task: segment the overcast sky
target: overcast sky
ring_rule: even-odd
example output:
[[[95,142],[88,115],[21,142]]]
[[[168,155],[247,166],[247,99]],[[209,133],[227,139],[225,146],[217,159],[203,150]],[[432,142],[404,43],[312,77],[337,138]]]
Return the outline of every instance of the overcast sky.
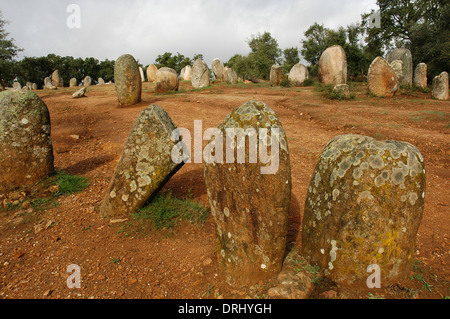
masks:
[[[360,21],[362,13],[377,7],[375,0],[95,0],[0,0],[0,9],[4,19],[11,22],[5,27],[18,46],[24,49],[19,58],[26,56],[44,56],[52,52],[61,56],[94,57],[100,60],[109,59],[116,60],[121,54],[130,53],[144,65],[154,62],[157,55],[167,52],[180,53],[191,58],[197,53],[203,54],[208,65],[215,57],[225,62],[236,53],[247,55],[250,50],[246,41],[252,36],[268,30],[278,42],[281,49],[296,47],[300,48],[304,32],[316,21],[330,28],[349,25]],[[66,10],[70,4],[76,4],[80,9],[80,28],[69,28],[67,22],[75,12]]]

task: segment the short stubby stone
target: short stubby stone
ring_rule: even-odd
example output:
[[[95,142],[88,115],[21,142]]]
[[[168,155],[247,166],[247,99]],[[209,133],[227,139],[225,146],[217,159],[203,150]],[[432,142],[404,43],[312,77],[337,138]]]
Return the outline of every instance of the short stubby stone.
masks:
[[[158,70],[158,69],[154,64],[150,64],[147,68],[146,71],[147,77],[147,81],[150,82],[154,82],[156,78],[156,73]]]
[[[120,105],[125,106],[133,105],[138,103],[141,101],[142,87],[142,82],[138,64],[132,55],[128,54],[123,54],[125,55],[120,56],[115,63],[114,71],[114,75],[115,87],[118,99]]]
[[[348,84],[339,84],[335,86],[334,85],[333,92],[334,93],[338,94],[340,98],[345,99],[351,99],[351,95],[350,90]]]
[[[228,68],[224,68],[224,75],[225,73],[224,79],[227,84],[237,84],[238,82],[238,77],[234,69],[227,67]]]
[[[402,60],[402,75],[399,81],[399,85],[411,86],[413,81],[413,62],[412,55],[410,50],[405,48],[396,48],[386,56],[387,63],[391,63],[396,60]]]
[[[240,106],[227,116],[223,123],[214,131],[204,152],[204,174],[209,202],[216,227],[218,254],[220,270],[228,284],[235,286],[253,285],[261,280],[267,280],[278,274],[281,269],[286,245],[288,219],[291,194],[291,172],[287,139],[281,123],[274,111],[265,104],[257,101],[250,101]]]
[[[69,82],[69,87],[76,87],[78,86],[78,82],[76,78],[71,78]]]
[[[121,155],[108,189],[100,206],[100,213],[104,216],[129,216],[148,202],[182,166],[185,162],[177,163],[172,160],[172,149],[181,142],[179,138],[171,138],[176,127],[165,110],[154,103],[140,113],[134,123]]]
[[[50,116],[47,107],[40,97],[30,90],[24,91],[9,90],[0,92],[0,193],[9,191],[18,188],[34,184],[54,173],[54,163],[53,150],[51,138],[51,129]]]
[[[377,57],[371,64],[368,71],[368,88],[370,93],[376,96],[380,96],[389,97],[393,96],[397,91],[399,87],[399,82],[396,74],[394,70],[391,66],[386,60],[381,57]]]
[[[448,100],[449,98],[449,77],[447,72],[442,72],[441,74],[435,77],[434,78],[432,84],[432,98],[439,100]]]
[[[44,84],[43,88],[46,89],[57,89],[57,88],[53,83],[50,77],[46,77],[44,80]]]
[[[279,65],[272,65],[270,72],[270,86],[280,86],[283,80],[284,73],[283,72],[283,67]]]
[[[53,83],[56,87],[63,87],[63,79],[61,75],[59,70],[55,70],[52,74],[51,78]]]
[[[347,84],[347,61],[346,54],[343,48],[337,44],[326,49],[322,54],[319,61],[318,74],[319,82],[326,85],[329,84],[337,85],[338,84]]]
[[[192,67],[191,78],[191,82],[194,89],[198,89],[206,87],[210,85],[209,70],[209,69],[206,63],[201,59],[197,59],[194,63]]]
[[[98,81],[98,85],[104,85],[105,83],[104,79],[100,77],[99,76],[97,83]]]
[[[415,87],[420,88],[422,89],[427,88],[428,83],[427,72],[427,64],[425,63],[419,63],[416,67],[414,73],[413,83]]]
[[[388,286],[406,278],[409,274],[414,255],[417,232],[420,225],[424,209],[426,180],[424,159],[416,147],[406,142],[396,141],[380,141],[363,135],[342,135],[335,138],[328,143],[321,154],[312,177],[307,193],[303,220],[302,243],[303,254],[310,264],[320,266],[326,277],[342,286],[366,287],[369,266],[376,265],[381,267],[381,286]]]
[[[174,69],[166,67],[165,67],[158,69],[158,70],[156,74],[155,85],[155,92],[158,93],[163,93],[171,91],[178,91],[179,85],[179,81],[177,72]]]
[[[309,72],[306,66],[300,63],[296,63],[291,69],[288,76],[289,82],[290,82],[292,86],[298,87],[302,86],[307,79],[309,79]]]
[[[224,80],[224,67],[221,61],[217,58],[212,61],[212,65],[211,65],[215,78],[216,81],[221,82]]]

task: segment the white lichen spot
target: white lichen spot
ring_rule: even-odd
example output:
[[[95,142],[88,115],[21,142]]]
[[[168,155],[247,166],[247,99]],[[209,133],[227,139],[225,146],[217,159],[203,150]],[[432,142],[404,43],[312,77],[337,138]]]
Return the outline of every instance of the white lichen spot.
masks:
[[[228,233],[228,238],[231,238],[232,236],[232,235],[229,231]]]
[[[415,205],[416,202],[418,198],[418,195],[414,192],[409,192],[407,196],[408,196],[408,199],[411,205]]]
[[[261,264],[261,269],[265,269],[268,267],[264,264]]]
[[[224,214],[227,218],[228,217],[230,216],[230,212],[228,208],[226,206],[224,209]]]
[[[29,123],[29,120],[25,118],[24,117],[21,121],[21,123],[25,125]]]
[[[339,196],[340,193],[338,189],[334,189],[332,193],[333,199],[333,201],[336,201],[338,196]]]
[[[324,249],[320,249],[321,254],[325,254],[325,250]]]
[[[132,181],[130,184],[130,191],[133,192],[137,189],[137,185],[135,181]]]
[[[129,196],[127,195],[123,195],[122,198],[123,201],[126,202],[128,201]]]
[[[111,198],[115,198],[117,196],[115,190],[113,190],[110,192],[110,196]]]

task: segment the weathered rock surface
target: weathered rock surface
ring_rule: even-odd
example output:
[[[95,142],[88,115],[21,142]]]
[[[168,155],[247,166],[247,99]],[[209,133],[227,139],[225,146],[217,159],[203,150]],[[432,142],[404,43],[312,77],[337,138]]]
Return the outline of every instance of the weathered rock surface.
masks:
[[[449,77],[447,72],[442,72],[442,73],[434,78],[432,84],[432,98],[440,100],[448,100],[449,98]]]
[[[265,280],[277,275],[281,269],[286,245],[287,227],[291,193],[291,174],[287,139],[281,123],[275,113],[263,102],[251,101],[241,105],[230,114],[226,118],[218,127],[205,149],[204,160],[204,174],[208,197],[216,227],[219,266],[226,282],[234,286],[252,285],[261,280]],[[269,159],[264,154],[271,154]],[[245,130],[249,137],[245,138]],[[234,138],[234,133],[239,138]]]
[[[212,70],[214,74],[216,81],[221,82],[224,80],[224,67],[221,61],[217,58],[212,61]]]
[[[227,84],[237,84],[238,82],[238,77],[235,71],[231,68],[227,67],[228,68],[223,68],[225,69],[224,73],[225,75],[224,79]]]
[[[391,97],[395,94],[399,87],[397,75],[393,69],[386,60],[381,57],[376,57],[369,67],[368,76],[368,84],[369,92],[374,95],[379,96]]]
[[[399,82],[400,82],[403,76],[403,62],[400,60],[395,60],[389,63],[392,68],[394,71],[396,75]]]
[[[142,68],[142,67],[139,66],[139,71],[142,83],[143,82],[145,82],[145,77],[144,72]]]
[[[414,76],[413,83],[415,87],[422,88],[422,89],[427,88],[428,81],[427,74],[427,64],[423,63],[419,63],[416,67],[414,72]]]
[[[62,78],[59,70],[55,70],[52,74],[51,78],[53,83],[56,87],[63,87],[63,78]]]
[[[81,89],[77,91],[72,95],[74,99],[75,98],[79,98],[85,96],[86,91],[86,87],[82,87]]]
[[[270,74],[270,86],[280,86],[283,80],[283,67],[279,65],[274,65],[271,67]]]
[[[309,79],[309,72],[307,68],[307,67],[300,63],[296,63],[291,69],[289,73],[288,78],[292,86],[299,87],[304,84],[305,80]]]
[[[69,82],[69,87],[76,87],[78,86],[78,82],[76,78],[71,78]]]
[[[399,85],[403,85],[410,86],[412,85],[413,75],[413,64],[412,55],[409,49],[403,48],[398,48],[389,53],[386,58],[387,62],[391,63],[395,60],[402,60],[402,75],[399,81]]]
[[[154,82],[156,78],[156,73],[158,69],[154,64],[150,64],[147,68],[146,72],[147,76],[147,81],[150,82]]]
[[[339,84],[335,86],[334,85],[333,92],[334,92],[338,94],[340,98],[345,99],[351,99],[351,96],[349,86],[346,84]]]
[[[44,102],[32,91],[26,91],[11,90],[0,92],[0,193],[9,191],[19,187],[31,185],[42,180],[54,172],[54,166],[53,151],[50,133],[51,133],[50,118],[49,112]]]
[[[128,54],[124,54],[117,59],[114,70],[114,75],[115,87],[118,99],[120,105],[125,106],[133,105],[138,103],[141,101],[142,87],[142,83],[138,65],[134,57]]]
[[[335,45],[328,48],[323,52],[319,60],[318,73],[319,82],[326,85],[329,84],[337,85],[338,84],[347,84],[347,63],[346,54],[343,48],[339,45]]]
[[[369,137],[358,135],[341,135],[329,142],[324,149],[313,174],[307,193],[303,222],[302,243],[302,254],[310,264],[320,266],[326,276],[340,285],[366,287],[366,281],[370,274],[366,271],[369,266],[375,264],[381,266],[381,285],[385,287],[407,277],[414,254],[417,232],[423,215],[425,196],[425,168],[422,154],[410,143],[395,141],[379,141]]]
[[[83,84],[86,88],[87,87],[92,85],[92,78],[89,76],[85,76],[84,81],[83,79]]]
[[[156,74],[155,85],[155,92],[158,93],[163,93],[171,91],[178,91],[179,85],[179,81],[177,72],[174,69],[166,67],[163,67],[158,70]]]
[[[206,87],[210,85],[209,70],[209,69],[206,63],[201,59],[197,59],[194,63],[192,67],[191,79],[192,85],[194,89],[198,89]]]
[[[44,89],[57,89],[57,88],[52,82],[50,77],[46,77],[44,80]]]
[[[181,71],[180,76],[182,80],[191,81],[192,71],[192,67],[190,65],[186,65]]]
[[[122,154],[103,201],[100,207],[100,213],[104,216],[127,216],[140,208],[159,191],[170,178],[174,174],[181,168],[184,162],[176,163],[172,160],[171,153],[174,146],[180,143],[180,139],[172,140],[171,136],[176,127],[166,112],[157,105],[153,104],[146,108],[135,121],[125,145]]]

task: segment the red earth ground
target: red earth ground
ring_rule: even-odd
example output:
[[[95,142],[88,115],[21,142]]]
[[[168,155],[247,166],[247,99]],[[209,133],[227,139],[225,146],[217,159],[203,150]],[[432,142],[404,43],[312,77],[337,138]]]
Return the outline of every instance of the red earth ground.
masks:
[[[214,222],[211,216],[202,224],[181,221],[171,233],[154,230],[149,234],[129,234],[126,230],[127,221],[116,223],[101,217],[96,210],[104,195],[134,121],[141,111],[154,102],[166,110],[176,125],[194,131],[194,120],[203,120],[203,130],[219,125],[231,111],[246,101],[259,100],[269,105],[280,118],[288,139],[292,172],[292,194],[289,233],[289,245],[301,249],[301,224],[307,187],[322,149],[335,136],[348,133],[362,134],[377,138],[406,141],[416,146],[425,157],[427,179],[426,202],[423,219],[418,232],[415,260],[410,277],[397,285],[378,289],[348,290],[320,282],[311,297],[318,298],[396,298],[442,299],[450,295],[449,221],[448,217],[450,169],[450,102],[433,100],[431,94],[404,90],[391,99],[368,96],[366,85],[359,83],[352,86],[357,95],[353,100],[339,101],[326,98],[313,87],[292,88],[270,87],[267,83],[227,85],[219,82],[203,90],[193,90],[190,82],[182,81],[179,93],[155,95],[153,83],[143,83],[142,103],[124,108],[119,106],[113,85],[90,86],[84,98],[72,99],[75,88],[36,91],[50,109],[56,170],[89,178],[90,186],[77,194],[58,197],[57,204],[40,209],[35,207],[10,209],[0,207],[0,298],[48,298],[52,299],[79,298],[103,299],[120,298],[267,298],[267,291],[275,282],[261,282],[255,286],[236,289],[228,286],[220,275],[217,260]],[[202,164],[185,164],[162,189],[180,198],[190,195],[209,210]],[[69,275],[66,268],[72,264],[80,265],[82,288],[68,288],[66,280]],[[35,196],[37,191],[23,190],[19,201]],[[5,193],[0,201],[11,198]],[[47,225],[36,232],[36,226]]]

